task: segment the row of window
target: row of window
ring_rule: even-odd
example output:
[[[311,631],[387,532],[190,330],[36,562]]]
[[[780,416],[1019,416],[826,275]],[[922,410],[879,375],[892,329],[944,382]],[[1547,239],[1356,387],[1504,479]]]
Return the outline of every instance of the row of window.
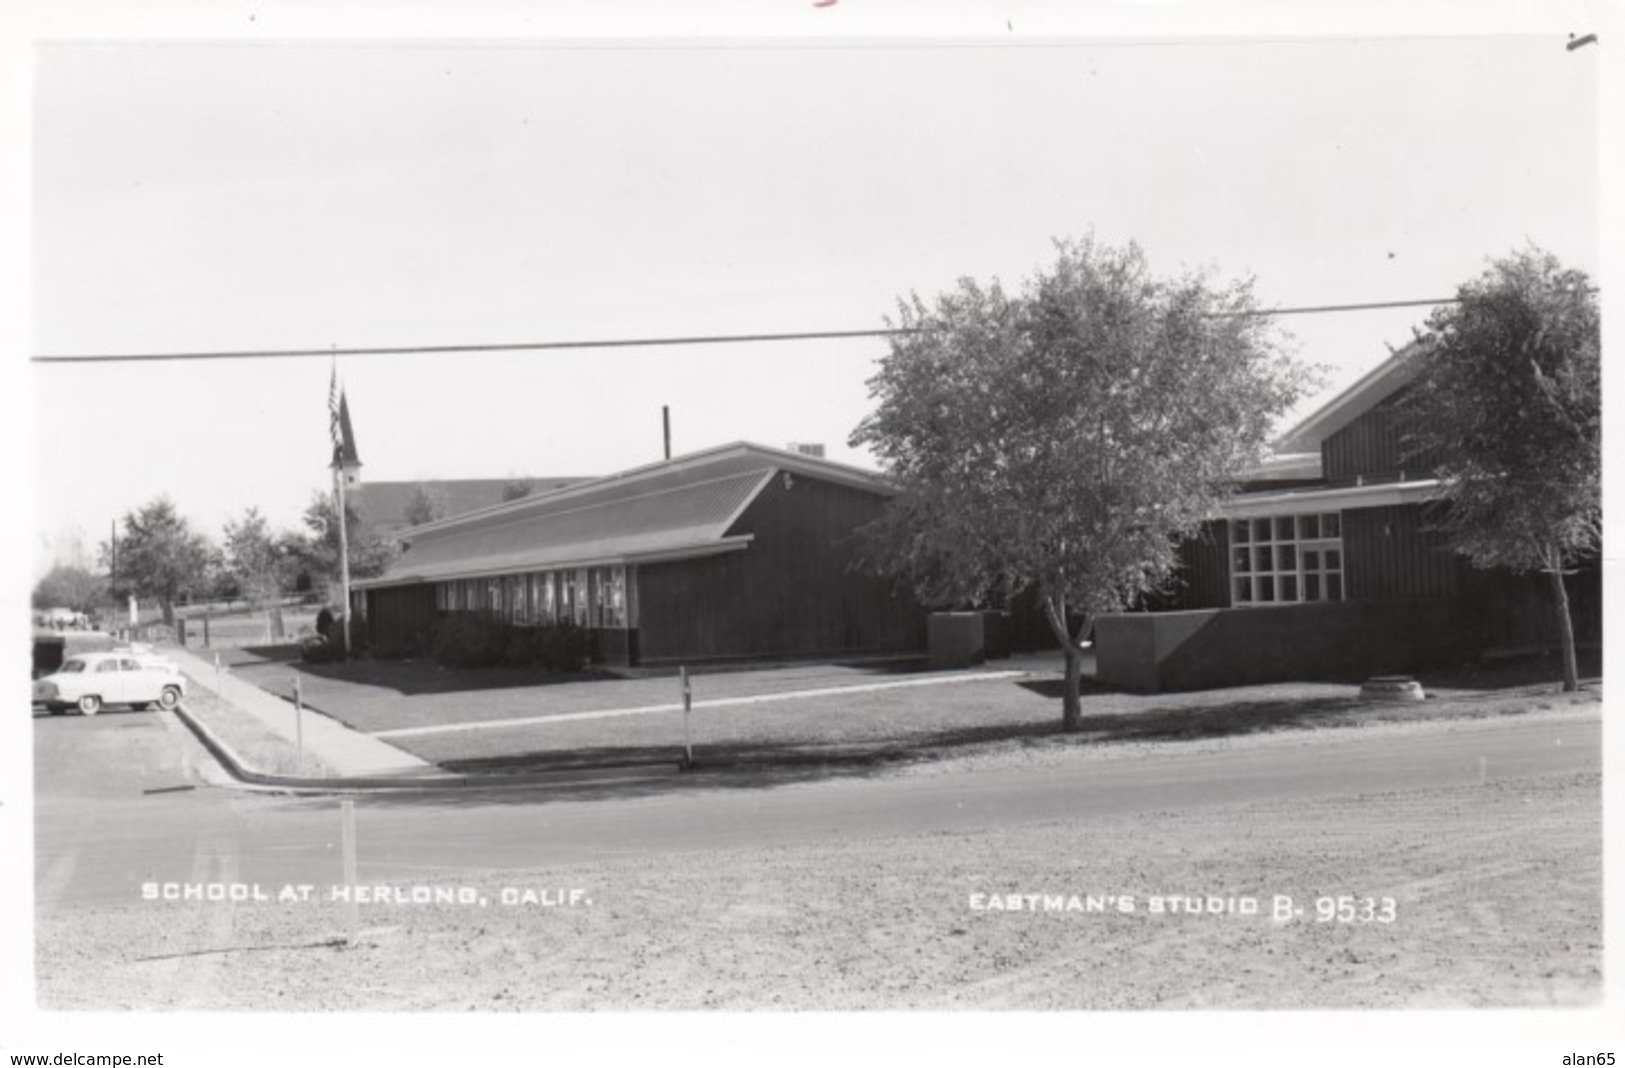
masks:
[[[491,613],[515,624],[542,624],[572,622],[578,626],[619,628],[636,625],[630,618],[625,567],[615,566],[580,568],[436,583],[436,607],[442,611],[475,611]]]
[[[1230,563],[1233,606],[1344,600],[1344,591],[1340,513],[1319,513],[1232,520]]]

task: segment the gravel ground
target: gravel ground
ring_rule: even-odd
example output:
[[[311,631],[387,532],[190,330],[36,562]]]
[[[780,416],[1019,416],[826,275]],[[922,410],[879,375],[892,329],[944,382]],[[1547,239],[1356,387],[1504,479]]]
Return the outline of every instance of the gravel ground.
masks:
[[[368,905],[355,946],[331,943],[346,927],[332,904],[141,905],[41,912],[37,928],[38,999],[43,1008],[623,1010],[628,1009],[1016,1009],[1496,1007],[1594,1004],[1601,995],[1600,775],[1588,774],[1305,802],[1248,804],[1110,818],[1080,818],[1007,830],[641,857],[528,872],[459,872],[457,884],[487,898],[489,905]],[[1007,894],[1133,896],[1134,911],[1009,911],[973,907]],[[1343,894],[1394,902],[1392,922],[1316,922],[1315,899]],[[1163,895],[1258,899],[1258,915],[1153,912],[1149,899]],[[578,904],[500,903],[505,889],[581,895]],[[1308,915],[1281,923],[1270,916],[1275,895],[1289,895]],[[1371,728],[1437,731],[1450,723]],[[862,789],[860,784],[823,784],[810,789]],[[1265,744],[1244,738],[1192,744]]]

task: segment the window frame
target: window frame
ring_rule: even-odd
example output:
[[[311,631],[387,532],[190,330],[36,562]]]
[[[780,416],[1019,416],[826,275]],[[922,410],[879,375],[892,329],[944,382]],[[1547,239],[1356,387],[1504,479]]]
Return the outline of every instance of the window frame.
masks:
[[[1226,560],[1231,608],[1252,608],[1347,601],[1346,562],[1342,536],[1341,512],[1294,512],[1228,520],[1230,540]],[[1308,596],[1312,586],[1317,596]],[[1336,596],[1329,595],[1335,585]]]

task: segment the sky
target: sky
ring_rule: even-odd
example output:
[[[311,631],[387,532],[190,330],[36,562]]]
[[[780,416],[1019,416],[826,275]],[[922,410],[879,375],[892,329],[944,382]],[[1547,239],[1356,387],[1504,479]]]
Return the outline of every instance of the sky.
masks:
[[[1496,256],[1533,241],[1581,269],[1597,270],[1595,55],[1549,36],[1036,40],[596,44],[400,41],[42,43],[35,53],[33,113],[33,354],[42,356],[469,344],[880,328],[902,293],[935,294],[964,276],[1018,283],[1046,263],[1059,236],[1140,243],[1160,274],[1207,266],[1225,278],[1252,275],[1266,307],[1442,298]],[[601,474],[660,458],[662,405],[671,406],[675,453],[736,440],[824,442],[833,459],[871,462],[845,443],[870,404],[866,383],[885,342],[857,340],[573,352],[346,357],[336,365],[349,399],[366,480]],[[162,493],[211,535],[251,505],[288,527],[326,480],[329,359],[317,358],[31,366],[39,441],[35,504],[41,566],[78,543],[92,551],[116,517]],[[1324,396],[1380,362],[1427,314],[1412,309],[1292,318],[1300,358],[1326,367]]]

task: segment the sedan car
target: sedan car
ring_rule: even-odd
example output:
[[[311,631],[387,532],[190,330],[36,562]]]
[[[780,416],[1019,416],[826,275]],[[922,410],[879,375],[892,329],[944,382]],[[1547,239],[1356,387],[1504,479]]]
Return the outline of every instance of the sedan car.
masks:
[[[55,672],[35,681],[32,700],[56,714],[74,706],[84,715],[94,715],[107,705],[125,705],[140,709],[156,704],[166,709],[176,707],[185,692],[185,679],[168,661],[138,656],[128,650],[77,655],[65,660]]]

